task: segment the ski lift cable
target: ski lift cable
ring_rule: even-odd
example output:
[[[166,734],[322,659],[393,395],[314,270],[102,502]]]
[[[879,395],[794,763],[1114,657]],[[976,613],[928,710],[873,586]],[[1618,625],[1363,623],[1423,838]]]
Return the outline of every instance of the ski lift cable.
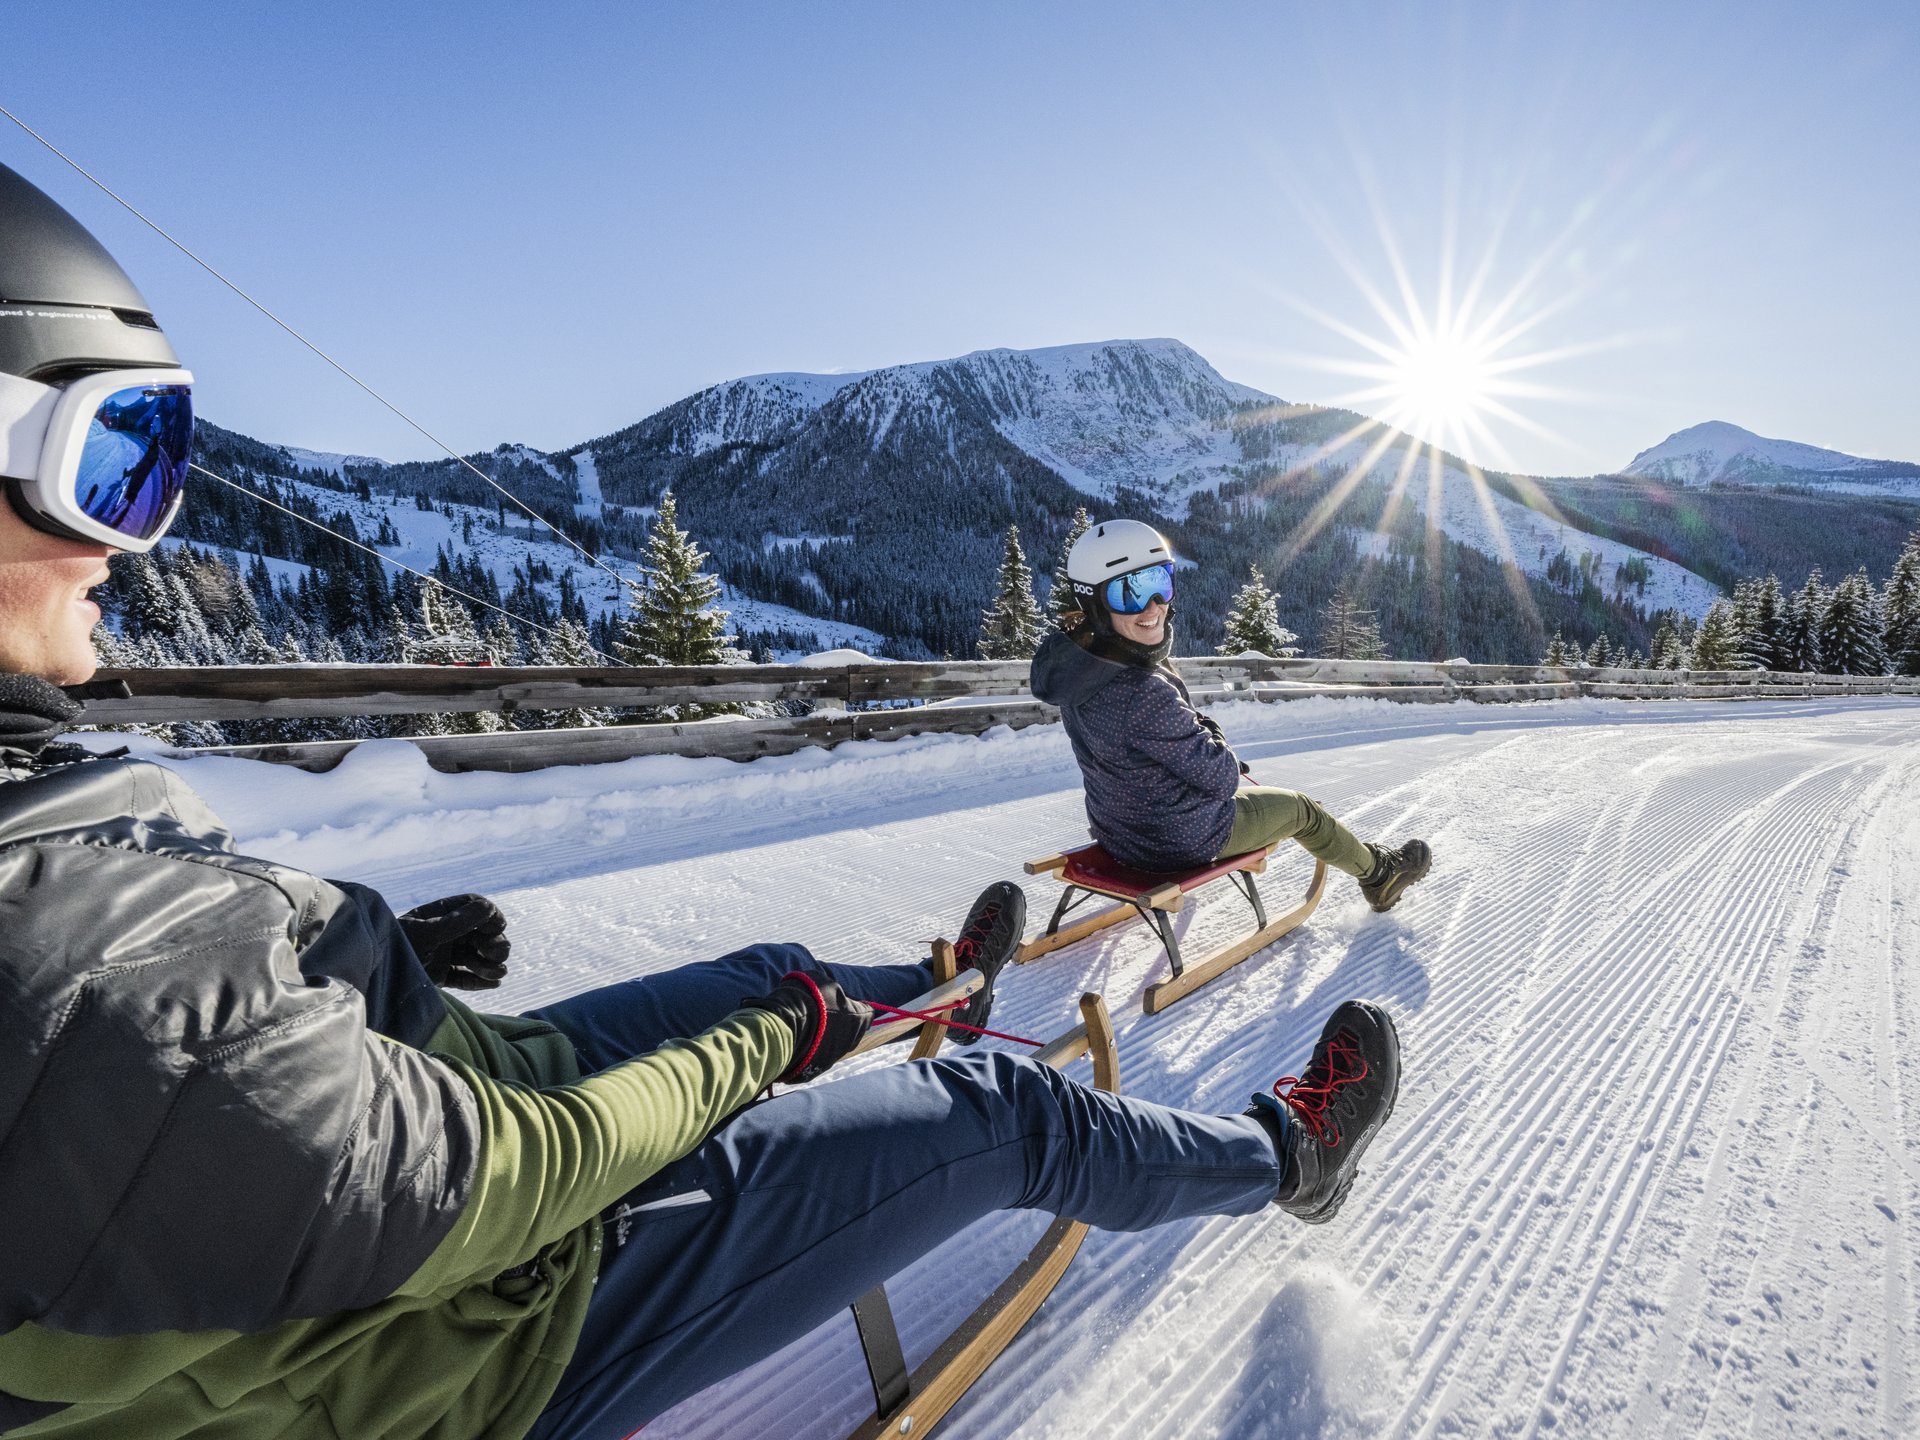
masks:
[[[190,469],[251,498],[300,522],[321,530],[344,544],[373,556],[384,563],[419,578],[464,600],[500,614],[515,623],[525,626],[546,636],[557,638],[556,631],[469,593],[391,557],[370,546],[342,534],[321,522],[298,512],[249,487],[220,475],[195,462],[190,462]],[[620,664],[589,642],[589,648],[602,660],[611,665]]]
[[[620,574],[498,482],[453,449],[340,362],[235,283],[2,104],[0,113],[212,276],[423,437],[506,498],[531,519],[537,520],[591,563],[619,580]]]

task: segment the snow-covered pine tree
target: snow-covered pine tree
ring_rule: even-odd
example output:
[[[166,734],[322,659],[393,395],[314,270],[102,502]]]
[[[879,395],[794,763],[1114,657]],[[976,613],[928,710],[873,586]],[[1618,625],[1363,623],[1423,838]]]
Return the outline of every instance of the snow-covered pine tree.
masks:
[[[1815,567],[1808,575],[1803,587],[1789,600],[1783,634],[1783,651],[1778,669],[1796,673],[1824,673],[1824,658],[1820,648],[1819,632],[1829,601],[1819,568]]]
[[[1613,656],[1611,644],[1606,634],[1602,631],[1588,649],[1585,658],[1587,664],[1594,668],[1607,668],[1612,664]]]
[[[535,652],[533,664],[587,668],[602,663],[600,655],[595,651],[586,627],[570,616],[558,620],[547,635],[543,636]],[[577,707],[558,711],[522,711],[517,718],[520,728],[539,729],[605,726],[613,723],[613,711],[603,707]]]
[[[409,664],[475,664],[487,658],[470,613],[462,603],[435,581],[422,584],[419,601],[420,613],[418,625],[410,639],[405,659]]]
[[[1916,625],[1911,631],[1905,648],[1897,655],[1889,657],[1895,673],[1904,676],[1920,676],[1920,625]]]
[[[522,643],[515,627],[503,615],[495,617],[482,633],[481,638],[488,659],[496,666],[514,666],[520,664],[523,656]],[[588,661],[581,663],[591,664],[595,662]]]
[[[1038,606],[1032,591],[1032,575],[1023,554],[1017,526],[1010,526],[1005,536],[996,597],[983,614],[977,652],[984,660],[1015,660],[1031,658],[1039,644],[1041,623]]]
[[[1651,667],[1658,669],[1673,669],[1682,668],[1677,664],[1667,663],[1677,645],[1678,631],[1671,611],[1663,612],[1650,640]]]
[[[1779,662],[1786,649],[1787,602],[1776,575],[1771,574],[1750,583],[1747,628],[1745,632],[1744,656],[1749,666],[1760,669],[1775,670],[1783,668]]]
[[[1907,659],[1920,639],[1920,530],[1916,530],[1909,538],[1895,564],[1882,597],[1884,624],[1884,644],[1897,673],[1912,674],[1920,672],[1909,668]]]
[[[1224,641],[1219,648],[1219,654],[1232,655],[1252,652],[1275,658],[1290,658],[1299,655],[1299,648],[1292,643],[1299,637],[1278,622],[1276,596],[1266,583],[1258,565],[1249,565],[1249,582],[1235,594],[1225,621]]]
[[[1058,560],[1051,574],[1051,588],[1049,594],[1049,608],[1054,624],[1064,627],[1069,616],[1076,616],[1080,613],[1067,573],[1067,560],[1074,544],[1092,526],[1091,517],[1084,506],[1078,506],[1075,512],[1061,547]]]
[[[1550,641],[1542,662],[1545,666],[1564,667],[1568,664],[1568,648],[1560,631],[1557,627]]]
[[[1705,671],[1722,671],[1734,668],[1741,656],[1738,625],[1731,601],[1723,597],[1715,601],[1701,622],[1691,648],[1691,669]]]
[[[623,581],[627,606],[620,619],[614,654],[625,663],[638,666],[701,666],[744,663],[748,657],[732,645],[735,636],[726,630],[727,612],[714,606],[721,592],[719,579],[702,572],[708,556],[677,523],[677,501],[670,490],[663,494],[647,541],[644,584]],[[642,718],[694,719],[716,714],[738,712],[738,705],[718,704],[665,707],[639,712]]]
[[[1827,606],[1818,631],[1820,650],[1829,673],[1866,676],[1885,675],[1888,667],[1878,600],[1864,567],[1840,583]]]

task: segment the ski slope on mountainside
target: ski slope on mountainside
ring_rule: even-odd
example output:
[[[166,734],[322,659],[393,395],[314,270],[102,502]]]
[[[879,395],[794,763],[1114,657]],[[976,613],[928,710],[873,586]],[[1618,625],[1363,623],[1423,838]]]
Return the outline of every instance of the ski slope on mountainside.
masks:
[[[1402,706],[1322,700],[1213,709],[1259,779],[1305,788],[1365,834],[1430,839],[1435,873],[1391,915],[1374,916],[1339,877],[1308,926],[1158,1017],[1139,1015],[1140,991],[1165,965],[1145,926],[1127,926],[1004,977],[994,1025],[1039,1037],[1071,1025],[1077,993],[1100,988],[1114,1010],[1125,1089],[1156,1100],[1228,1112],[1302,1061],[1328,1009],[1349,994],[1376,998],[1398,1017],[1406,1065],[1399,1105],[1337,1222],[1309,1229],[1279,1213],[1091,1237],[1047,1305],[940,1432],[958,1437],[1895,1436],[1916,1434],[1920,1233],[1920,708],[1910,701]],[[494,893],[513,920],[514,966],[500,1008],[518,1008],[760,939],[801,940],[836,961],[893,962],[954,929],[976,890],[1084,833],[1077,774],[1057,726],[983,738],[931,737],[753,762],[659,758],[523,775],[438,776],[400,741],[365,747],[324,777],[205,758],[181,766],[253,851],[383,887],[397,906],[468,888]],[[840,1319],[648,1426],[647,1437],[838,1437],[871,1403],[849,1320]],[[914,1363],[1014,1265],[1044,1223],[1019,1214],[988,1218],[892,1282],[893,1304]],[[1190,953],[1240,932],[1245,905],[1222,886],[1181,918]],[[1272,902],[1304,885],[1306,865],[1283,855],[1261,884]],[[1026,880],[1037,927],[1056,893],[1050,881]]]

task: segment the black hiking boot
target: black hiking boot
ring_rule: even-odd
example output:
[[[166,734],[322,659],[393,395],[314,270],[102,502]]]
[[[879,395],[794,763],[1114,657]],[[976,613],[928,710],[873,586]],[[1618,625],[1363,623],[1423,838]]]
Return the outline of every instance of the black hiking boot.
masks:
[[[983,986],[952,1017],[961,1024],[983,1028],[991,1011],[994,985],[1000,971],[1017,951],[1023,937],[1026,915],[1026,898],[1020,886],[1007,880],[990,884],[975,901],[960,934],[954,943],[954,956],[960,969],[978,969],[984,978]],[[949,1038],[957,1045],[975,1044],[981,1037],[975,1032],[956,1028],[949,1031]]]
[[[1274,1203],[1308,1224],[1326,1223],[1338,1212],[1354,1180],[1359,1158],[1392,1111],[1399,1087],[1400,1059],[1396,1030],[1385,1011],[1369,1002],[1349,1000],[1338,1007],[1328,1021],[1301,1077],[1283,1077],[1270,1093],[1256,1094],[1248,1112],[1269,1128],[1284,1169]]]
[[[1386,912],[1394,906],[1405,891],[1428,874],[1431,864],[1431,850],[1425,841],[1413,838],[1395,849],[1369,842],[1366,847],[1375,859],[1374,869],[1359,881],[1360,887],[1374,912]]]

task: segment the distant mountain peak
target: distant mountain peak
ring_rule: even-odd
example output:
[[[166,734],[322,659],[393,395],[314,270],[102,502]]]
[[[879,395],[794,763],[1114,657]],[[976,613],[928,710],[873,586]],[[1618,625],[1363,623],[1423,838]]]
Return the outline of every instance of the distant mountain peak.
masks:
[[[1804,485],[1870,489],[1888,488],[1907,494],[1920,476],[1920,466],[1890,461],[1867,459],[1839,451],[1797,442],[1764,437],[1732,423],[1714,420],[1686,428],[1635,456],[1622,473],[1660,479],[1681,484]]]

